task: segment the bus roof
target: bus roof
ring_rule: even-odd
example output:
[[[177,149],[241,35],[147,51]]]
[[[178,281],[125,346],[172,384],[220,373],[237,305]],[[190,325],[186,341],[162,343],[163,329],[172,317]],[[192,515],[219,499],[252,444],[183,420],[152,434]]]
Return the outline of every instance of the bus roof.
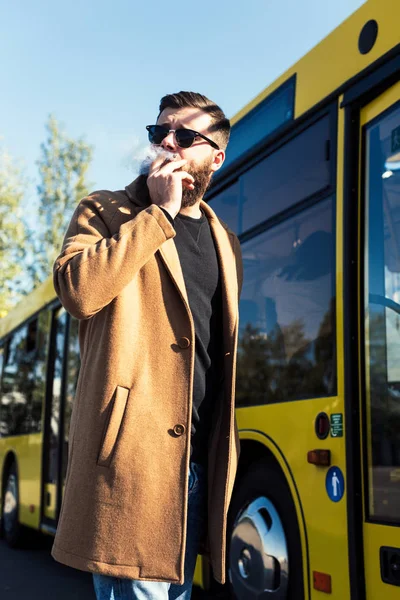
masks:
[[[234,116],[231,120],[232,125],[236,124],[255,107],[269,96],[285,82],[295,75],[296,79],[295,110],[294,118],[299,117],[355,76],[368,67],[383,55],[399,43],[398,25],[400,17],[400,4],[389,0],[368,0],[359,9],[350,16],[325,38]],[[369,20],[375,20],[378,24],[378,34],[376,42],[371,51],[366,54],[361,54],[358,45],[360,32]]]
[[[17,327],[24,322],[49,303],[56,298],[52,276],[27,296],[20,301],[18,305],[14,308],[4,317],[0,321],[0,340]]]

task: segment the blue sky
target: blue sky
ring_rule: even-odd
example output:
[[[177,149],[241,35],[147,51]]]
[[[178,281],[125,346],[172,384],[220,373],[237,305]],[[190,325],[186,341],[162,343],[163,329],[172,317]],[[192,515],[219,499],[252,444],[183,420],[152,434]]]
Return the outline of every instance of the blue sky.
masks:
[[[30,193],[34,198],[37,173],[35,163],[40,153],[40,144],[45,138],[44,124],[49,114],[54,114],[70,136],[83,136],[95,147],[93,163],[88,176],[94,189],[121,189],[135,176],[134,152],[146,142],[145,125],[155,121],[159,100],[164,94],[186,89],[201,92],[220,104],[229,118],[234,114],[362,4],[363,0],[251,0],[235,3],[227,0],[194,2],[136,2],[132,0],[71,0],[64,2],[49,0],[0,0],[0,53],[1,59],[0,130],[1,142],[16,159],[22,160],[32,183]]]

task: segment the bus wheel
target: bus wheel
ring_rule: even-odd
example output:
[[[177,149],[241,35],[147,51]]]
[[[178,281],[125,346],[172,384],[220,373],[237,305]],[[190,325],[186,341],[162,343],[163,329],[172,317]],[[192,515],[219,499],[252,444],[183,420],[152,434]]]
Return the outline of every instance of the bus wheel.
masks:
[[[228,577],[232,597],[238,600],[304,600],[303,565],[301,550],[301,542],[295,507],[289,488],[282,473],[268,461],[264,460],[253,465],[236,485],[230,508],[228,547]]]
[[[19,496],[17,470],[15,464],[12,464],[9,469],[5,485],[3,497],[2,516],[2,528],[4,537],[8,545],[13,548],[18,547],[22,540],[22,528],[19,519]]]

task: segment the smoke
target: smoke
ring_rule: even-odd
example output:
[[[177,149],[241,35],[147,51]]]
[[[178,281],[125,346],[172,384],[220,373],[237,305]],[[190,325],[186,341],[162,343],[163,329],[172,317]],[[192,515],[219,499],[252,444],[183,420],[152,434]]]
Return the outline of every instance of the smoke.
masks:
[[[148,175],[150,167],[154,160],[160,156],[165,158],[165,162],[175,161],[178,155],[166,150],[159,146],[149,145],[145,150],[145,155],[141,161],[139,172],[140,175]]]

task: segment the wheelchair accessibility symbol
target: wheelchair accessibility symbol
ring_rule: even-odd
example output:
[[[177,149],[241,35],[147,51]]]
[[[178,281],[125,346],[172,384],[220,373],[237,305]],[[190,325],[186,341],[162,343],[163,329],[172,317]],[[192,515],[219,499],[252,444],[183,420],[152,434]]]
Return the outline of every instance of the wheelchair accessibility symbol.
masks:
[[[342,498],[344,494],[345,486],[344,477],[342,472],[339,467],[332,466],[328,471],[326,477],[326,488],[329,498],[334,502],[339,502]]]

